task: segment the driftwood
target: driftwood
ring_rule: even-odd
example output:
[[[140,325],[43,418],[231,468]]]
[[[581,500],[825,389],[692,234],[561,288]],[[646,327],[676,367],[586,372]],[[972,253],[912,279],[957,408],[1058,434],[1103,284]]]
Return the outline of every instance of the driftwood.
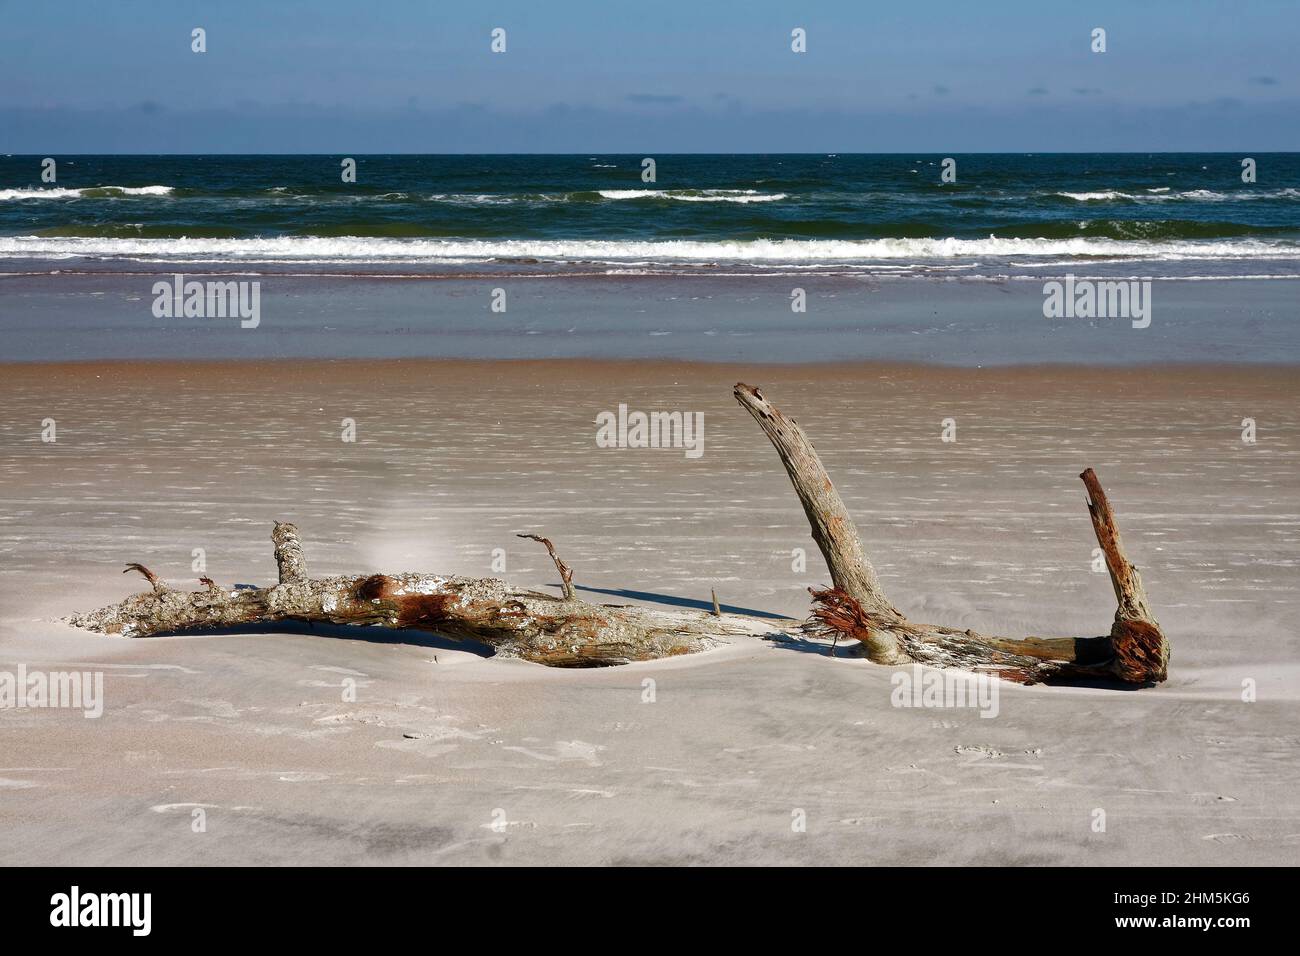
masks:
[[[862,642],[867,657],[883,665],[911,662],[969,670],[989,671],[1010,680],[1029,684],[1051,680],[1107,677],[1138,684],[1164,681],[1169,654],[1168,643],[1151,612],[1137,569],[1126,559],[1108,500],[1092,468],[1080,474],[1089,495],[1088,507],[1097,538],[1105,557],[1119,606],[1109,636],[1073,638],[1013,638],[983,635],[970,630],[910,622],[885,598],[876,575],[861,546],[859,535],[813,446],[797,422],[773,407],[757,388],[739,383],[734,390],[735,399],[754,416],[775,447],[809,518],[814,537],[828,565],[834,587],[823,590],[811,589],[815,608],[806,630],[821,637],[851,637]]]
[[[576,596],[572,581],[573,574],[572,570],[558,555],[550,539],[534,534],[517,534],[516,537],[537,541],[545,546],[552,560],[561,579],[562,593],[564,599],[569,601],[576,600]]]
[[[290,523],[276,523],[272,535],[280,580],[271,587],[222,589],[210,584],[203,592],[171,589],[142,565],[130,565],[149,579],[153,590],[130,597],[118,604],[69,619],[71,624],[109,634],[138,637],[297,621],[424,630],[455,639],[478,642],[494,648],[497,654],[554,666],[600,666],[679,655],[712,648],[735,637],[772,637],[794,629],[798,622],[737,615],[596,604],[513,588],[499,580],[417,573],[309,578],[297,528]]]
[[[271,536],[280,580],[270,587],[225,589],[206,577],[202,591],[174,590],[140,563],[126,566],[147,578],[152,590],[68,620],[74,625],[106,633],[137,637],[294,622],[320,622],[422,630],[491,646],[498,654],[553,666],[598,666],[653,659],[705,650],[738,637],[787,638],[798,630],[820,637],[857,639],[871,661],[893,665],[910,662],[989,672],[1020,682],[1101,677],[1137,685],[1165,679],[1169,645],[1152,615],[1137,570],[1126,558],[1108,501],[1091,469],[1083,473],[1094,529],[1106,559],[1119,607],[1109,635],[1089,638],[1010,638],[979,635],[973,631],[911,622],[886,599],[853,522],[802,427],[772,406],[757,388],[738,383],[733,393],[769,437],[790,477],[831,574],[832,588],[812,591],[815,606],[808,622],[721,612],[714,593],[711,612],[590,604],[576,598],[570,569],[547,538],[533,534],[518,535],[544,544],[561,578],[562,597],[513,588],[503,581],[426,573],[310,578],[296,526],[277,522]]]

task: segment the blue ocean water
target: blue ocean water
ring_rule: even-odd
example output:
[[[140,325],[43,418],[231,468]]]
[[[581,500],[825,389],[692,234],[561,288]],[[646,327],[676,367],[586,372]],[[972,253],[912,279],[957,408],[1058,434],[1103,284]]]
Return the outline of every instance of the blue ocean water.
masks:
[[[478,270],[564,271],[603,274],[731,272],[909,275],[1036,276],[1082,263],[1113,266],[1123,273],[1215,277],[1300,275],[1300,154],[1257,154],[1255,183],[1242,182],[1242,155],[1214,154],[983,154],[954,156],[956,182],[942,181],[944,157],[935,155],[664,155],[655,157],[655,182],[643,181],[641,155],[428,155],[356,156],[356,183],[342,182],[340,156],[57,156],[57,181],[41,182],[41,156],[0,157],[0,268],[97,268],[194,263],[470,274]]]

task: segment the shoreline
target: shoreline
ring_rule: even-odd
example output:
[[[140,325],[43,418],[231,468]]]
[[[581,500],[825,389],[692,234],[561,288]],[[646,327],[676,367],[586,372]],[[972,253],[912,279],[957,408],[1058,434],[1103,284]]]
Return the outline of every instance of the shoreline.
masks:
[[[872,373],[938,373],[977,376],[1008,372],[1030,377],[1051,373],[1096,373],[1140,378],[1150,373],[1195,374],[1223,373],[1252,375],[1293,372],[1300,362],[1185,361],[1109,364],[1066,362],[1015,363],[968,365],[896,360],[785,361],[695,360],[690,358],[573,356],[532,358],[511,357],[491,358],[452,356],[386,356],[378,357],[239,357],[179,358],[167,357],[0,360],[0,374],[34,369],[78,371],[102,365],[107,370],[185,368],[248,368],[265,367],[281,373],[291,366],[296,371],[330,367],[394,369],[404,366],[443,366],[461,368],[501,366],[520,369],[571,366],[581,369],[623,368],[670,372],[673,368],[698,372],[752,369],[777,374],[815,371],[833,376]]]
[[[1049,281],[879,280],[839,277],[557,277],[539,283],[505,276],[477,280],[230,276],[250,319],[182,316],[168,308],[159,314],[157,285],[175,286],[169,275],[90,274],[0,278],[2,358],[20,362],[97,359],[636,359],[769,365],[877,361],[946,366],[1130,366],[1203,364],[1300,365],[1299,281],[1170,281],[1143,288],[1138,318],[1047,317]]]
[[[602,281],[622,282],[796,279],[829,283],[871,283],[986,284],[1037,283],[1064,279],[1068,274],[1080,279],[1167,282],[1300,281],[1300,272],[1267,272],[1269,260],[1246,261],[1261,271],[1210,274],[1140,271],[1141,265],[1160,264],[1160,260],[1098,258],[1068,262],[1016,263],[1013,268],[1045,270],[1036,274],[1000,272],[986,274],[957,271],[974,266],[927,261],[844,265],[819,264],[812,268],[744,263],[722,265],[710,262],[660,263],[635,267],[614,263],[598,263],[605,267],[582,272],[582,266],[563,261],[505,259],[483,263],[496,269],[419,271],[426,263],[389,262],[389,268],[337,270],[344,263],[322,262],[317,269],[304,268],[305,262],[206,260],[156,261],[153,268],[131,267],[55,268],[61,260],[33,260],[50,268],[0,269],[0,280],[15,279],[119,277],[152,278],[182,274],[189,276],[242,276],[277,279],[446,281],[543,280],[594,283]],[[518,267],[527,265],[546,266],[533,272]],[[0,258],[0,263],[28,261]],[[1222,265],[1233,260],[1205,260]]]

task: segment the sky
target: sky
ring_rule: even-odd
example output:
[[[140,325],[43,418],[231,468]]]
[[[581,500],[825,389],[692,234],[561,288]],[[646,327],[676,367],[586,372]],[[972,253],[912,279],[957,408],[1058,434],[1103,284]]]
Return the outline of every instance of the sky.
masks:
[[[113,0],[0,0],[0,152],[11,153],[772,152],[1283,151],[1300,149],[1300,3],[1295,0],[1130,0],[1080,3],[1067,0],[809,0],[799,3],[758,0],[479,0]],[[207,53],[191,51],[191,30],[206,30]],[[790,50],[794,28],[806,30],[807,53]],[[494,28],[505,29],[506,52],[490,51]],[[1106,53],[1091,50],[1093,29],[1106,30]]]

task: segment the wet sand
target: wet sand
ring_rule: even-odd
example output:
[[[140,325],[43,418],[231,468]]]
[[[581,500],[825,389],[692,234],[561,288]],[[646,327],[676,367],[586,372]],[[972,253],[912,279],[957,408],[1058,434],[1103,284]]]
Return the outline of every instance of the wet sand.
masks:
[[[0,667],[102,670],[107,702],[99,720],[68,710],[0,710],[0,827],[10,863],[618,863],[1261,864],[1300,860],[1300,680],[1296,577],[1300,556],[1300,376],[1285,366],[961,369],[897,365],[752,366],[638,362],[410,362],[16,364],[0,366],[0,435],[5,479],[0,524]],[[1090,635],[1106,632],[1115,604],[1107,576],[1095,572],[1080,470],[1096,468],[1174,651],[1168,684],[1139,691],[1003,686],[996,720],[966,708],[893,708],[889,669],[808,644],[740,643],[704,655],[598,671],[558,671],[490,658],[431,635],[348,630],[127,640],[85,634],[58,619],[118,599],[144,585],[121,566],[139,560],[176,586],[194,586],[193,549],[205,550],[207,573],[222,583],[263,583],[275,576],[268,533],[275,518],[299,524],[313,574],[413,569],[499,576],[543,589],[557,584],[544,550],[513,535],[531,530],[555,538],[586,600],[706,605],[714,588],[724,606],[801,617],[826,571],[774,452],[729,392],[741,380],[756,384],[808,429],[858,524],[890,598],[911,617],[989,632]],[[595,418],[619,407],[703,412],[706,450],[596,448]],[[1245,417],[1256,419],[1258,442],[1242,443]],[[43,419],[56,420],[57,442],[41,442]],[[341,441],[342,419],[356,420],[356,442]],[[940,441],[943,419],[955,419],[957,441]],[[1242,702],[1242,681],[1255,681],[1258,701]]]
[[[234,273],[178,265],[190,279],[221,279],[260,283],[258,326],[244,329],[239,318],[156,317],[154,284],[175,285],[169,272],[0,275],[0,357],[7,361],[452,358],[461,359],[627,359],[764,364],[792,362],[891,361],[950,366],[1274,363],[1300,365],[1300,279],[1222,280],[1165,279],[1151,282],[1149,327],[1133,328],[1131,319],[1045,318],[1045,282],[1071,272],[1083,277],[1135,279],[1133,263],[1065,266],[1016,279],[877,279],[821,275],[571,276],[552,274],[465,279],[398,275],[361,277],[270,272],[253,263]],[[804,289],[806,312],[792,311],[792,290]],[[491,308],[499,288],[504,312]]]

